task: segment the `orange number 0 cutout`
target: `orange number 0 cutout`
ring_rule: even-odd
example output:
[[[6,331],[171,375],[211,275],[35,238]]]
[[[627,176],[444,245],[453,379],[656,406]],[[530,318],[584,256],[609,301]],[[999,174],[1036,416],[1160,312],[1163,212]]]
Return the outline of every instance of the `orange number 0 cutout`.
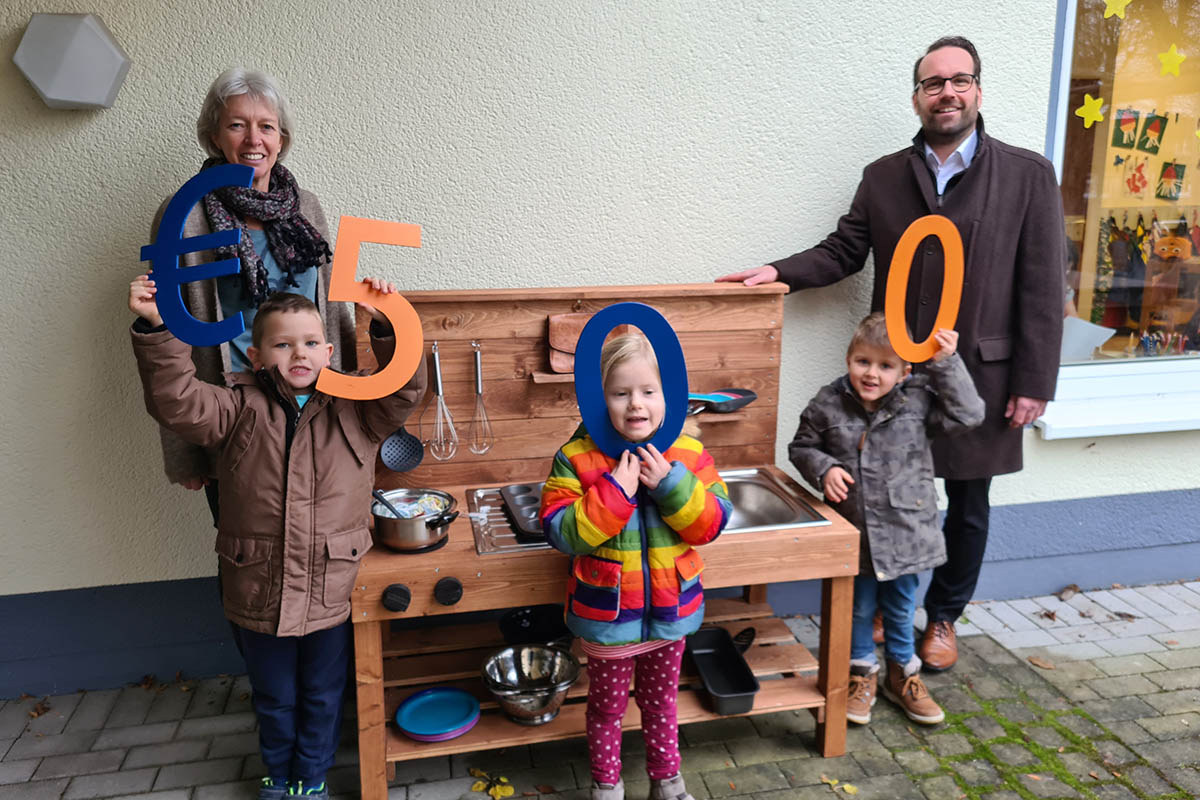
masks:
[[[897,356],[911,363],[923,362],[931,359],[937,351],[937,344],[933,337],[933,331],[954,328],[960,306],[964,277],[964,260],[962,240],[957,228],[947,217],[940,215],[927,215],[916,220],[906,229],[896,246],[887,279],[884,308],[887,332]],[[927,236],[935,236],[941,242],[944,253],[943,286],[937,314],[930,336],[920,343],[913,342],[906,329],[906,298],[909,276],[917,247]]]
[[[333,301],[360,302],[371,305],[384,314],[393,327],[396,342],[395,351],[389,363],[373,375],[355,376],[339,373],[327,367],[319,374],[316,389],[328,395],[355,400],[371,400],[389,395],[407,383],[418,367],[423,354],[423,334],[420,319],[412,305],[399,293],[383,295],[373,291],[367,284],[354,280],[362,242],[414,247],[421,247],[421,229],[418,225],[341,216],[332,264],[328,300]]]

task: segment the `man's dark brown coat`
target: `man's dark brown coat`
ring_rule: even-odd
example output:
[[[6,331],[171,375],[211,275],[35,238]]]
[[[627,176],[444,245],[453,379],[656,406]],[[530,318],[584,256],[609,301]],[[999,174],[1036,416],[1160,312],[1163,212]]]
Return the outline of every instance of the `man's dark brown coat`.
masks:
[[[896,244],[912,222],[927,214],[943,214],[957,226],[963,241],[965,257],[963,296],[956,326],[960,336],[958,349],[987,407],[983,425],[960,436],[933,440],[936,475],[961,481],[1020,471],[1022,465],[1021,430],[1009,428],[1003,412],[1010,395],[1052,400],[1056,384],[1062,331],[1063,283],[1066,258],[1064,223],[1060,195],[1051,163],[1035,153],[1005,144],[984,134],[983,117],[978,118],[979,145],[970,166],[949,189],[939,207],[934,181],[925,163],[923,139],[919,133],[912,146],[867,165],[849,212],[838,221],[837,230],[813,248],[773,263],[792,290],[828,285],[862,269],[869,251],[874,253],[875,273],[872,310],[882,310],[889,268]],[[930,334],[941,294],[943,251],[940,242],[930,237],[917,248],[909,281],[906,316],[916,342]]]

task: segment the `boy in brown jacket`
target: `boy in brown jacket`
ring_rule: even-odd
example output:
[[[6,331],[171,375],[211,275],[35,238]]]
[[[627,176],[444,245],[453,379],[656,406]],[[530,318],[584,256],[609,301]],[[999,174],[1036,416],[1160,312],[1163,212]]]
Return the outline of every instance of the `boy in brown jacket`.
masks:
[[[252,330],[253,346],[246,351],[256,372],[228,373],[226,386],[215,386],[196,378],[190,347],[165,329],[156,306],[154,282],[143,274],[130,283],[129,307],[138,317],[131,334],[148,411],[165,428],[214,452],[220,508],[216,548],[223,607],[247,665],[260,732],[260,745],[267,772],[258,796],[264,800],[279,800],[285,792],[326,798],[325,776],[336,750],[351,644],[350,595],[360,559],[373,544],[367,526],[376,451],[382,438],[401,426],[427,387],[423,365],[403,389],[374,401],[351,401],[315,391],[317,376],[329,362],[332,349],[316,306],[304,296],[278,293],[260,305]],[[386,317],[368,305],[359,306],[371,316],[372,345],[381,366],[389,362],[396,342]],[[389,283],[372,279],[369,284],[382,295],[396,290]]]

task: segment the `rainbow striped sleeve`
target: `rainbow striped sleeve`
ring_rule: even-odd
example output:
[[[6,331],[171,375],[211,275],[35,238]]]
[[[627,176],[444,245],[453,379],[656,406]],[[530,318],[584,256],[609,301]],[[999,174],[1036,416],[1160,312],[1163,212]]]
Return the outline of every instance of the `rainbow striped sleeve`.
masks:
[[[603,474],[608,472],[607,466],[592,456],[602,454],[597,450],[575,454],[574,458],[568,457],[578,439],[568,444],[556,454],[550,475],[543,490],[540,515],[547,540],[553,547],[570,555],[587,555],[621,532],[636,507],[615,483]],[[587,491],[583,489],[580,472],[589,478]]]
[[[713,459],[698,440],[683,436],[663,456],[672,463],[672,469],[650,494],[655,503],[664,522],[679,535],[682,540],[692,545],[706,544],[716,538],[725,526],[733,509],[725,485],[719,476]]]

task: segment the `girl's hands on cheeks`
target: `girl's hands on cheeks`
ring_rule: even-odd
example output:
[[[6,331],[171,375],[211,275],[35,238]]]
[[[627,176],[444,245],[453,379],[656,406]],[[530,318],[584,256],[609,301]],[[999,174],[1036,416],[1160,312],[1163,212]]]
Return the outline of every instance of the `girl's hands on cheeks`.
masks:
[[[362,282],[368,284],[373,291],[384,295],[399,292],[394,283],[377,278],[365,278]],[[380,313],[376,308],[369,304],[363,303],[356,303],[357,308],[370,315],[374,319],[382,323],[387,323],[386,316]]]
[[[835,465],[827,471],[822,479],[823,489],[826,498],[836,503],[840,503],[847,499],[850,485],[854,484],[854,480],[846,470]]]
[[[639,447],[637,451],[640,458],[640,464],[639,475],[641,483],[651,490],[655,489],[671,470],[671,465],[657,449],[652,444],[648,444],[643,447]]]
[[[631,451],[624,451],[617,464],[610,473],[615,480],[625,493],[627,497],[632,498],[636,493],[639,480],[639,460]]]
[[[133,313],[146,320],[151,326],[156,327],[162,325],[162,319],[157,309],[155,295],[157,291],[154,281],[145,273],[136,277],[130,284],[128,306]]]

